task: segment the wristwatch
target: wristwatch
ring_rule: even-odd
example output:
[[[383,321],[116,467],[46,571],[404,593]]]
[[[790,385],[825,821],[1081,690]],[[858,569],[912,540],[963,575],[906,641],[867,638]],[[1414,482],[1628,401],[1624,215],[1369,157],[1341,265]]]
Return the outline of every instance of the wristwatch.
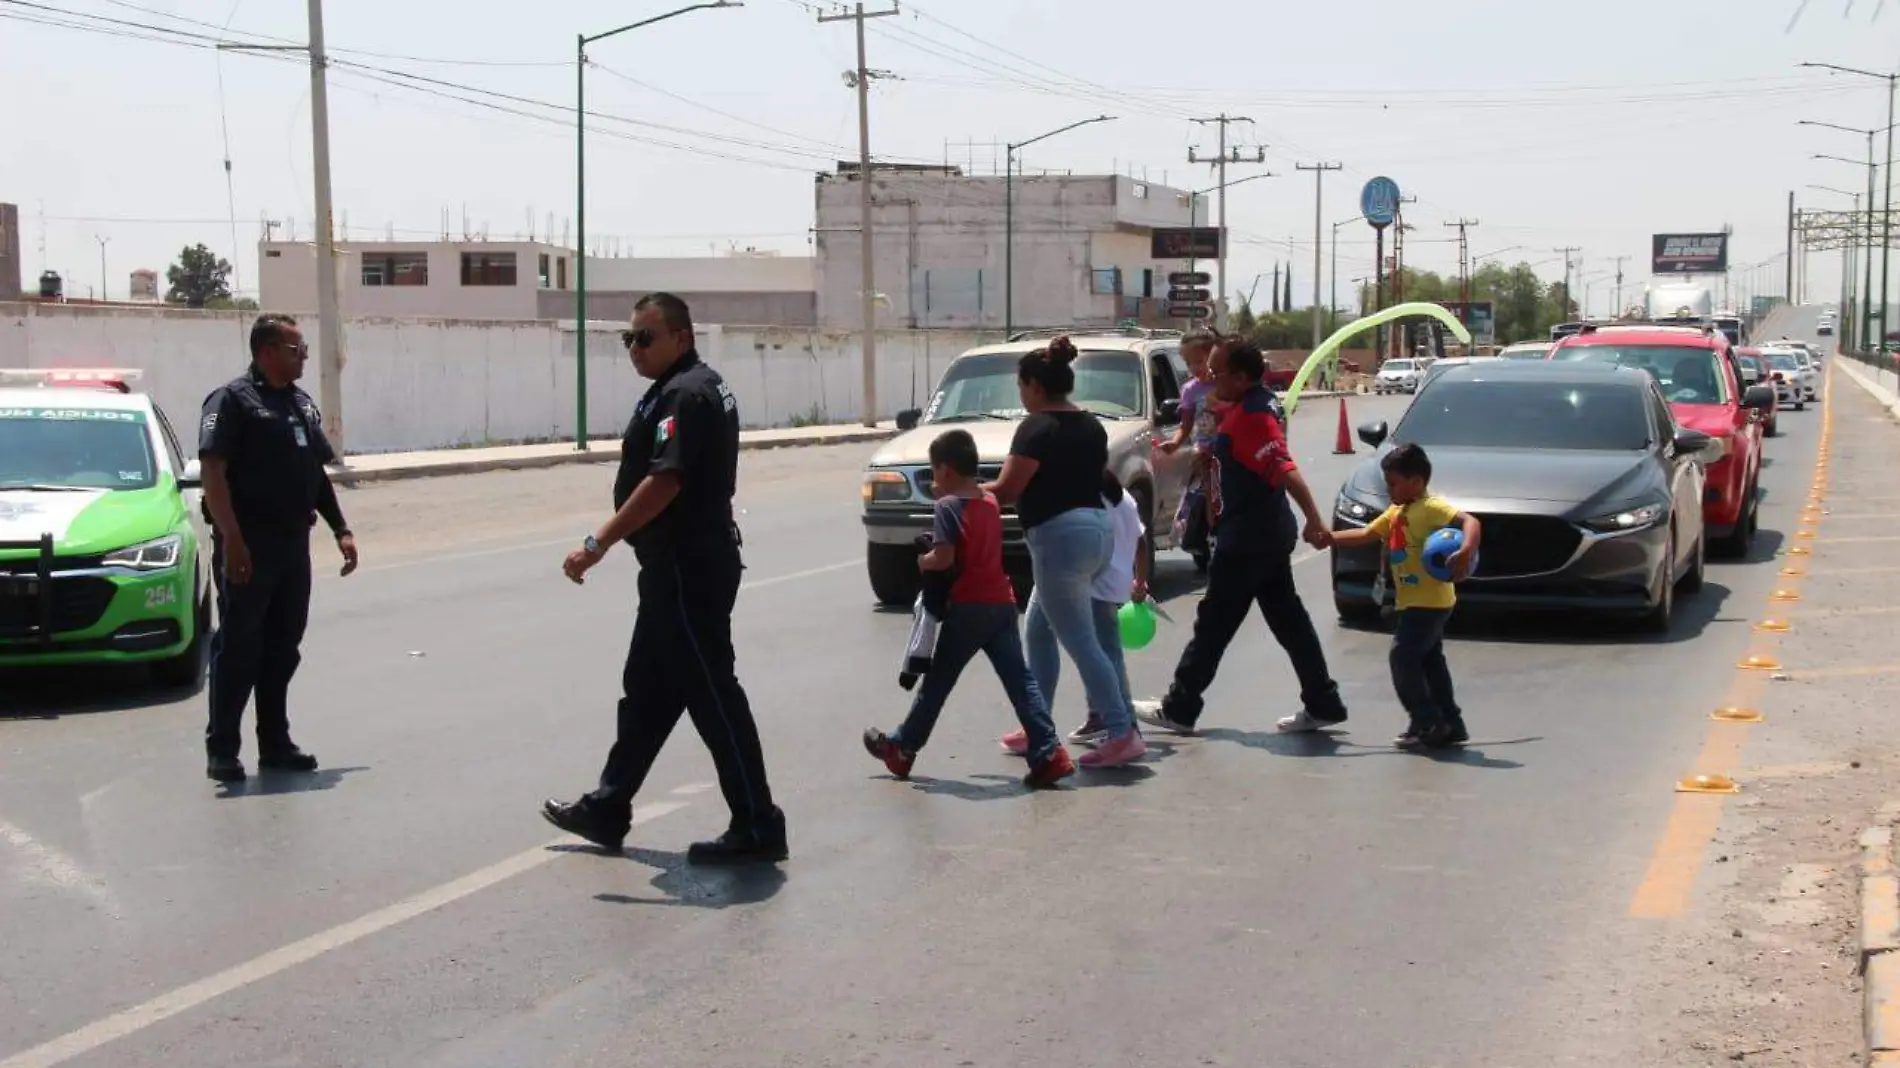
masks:
[[[582,545],[583,550],[588,554],[594,556],[598,556],[602,554],[602,548],[596,536],[589,534],[584,539]]]

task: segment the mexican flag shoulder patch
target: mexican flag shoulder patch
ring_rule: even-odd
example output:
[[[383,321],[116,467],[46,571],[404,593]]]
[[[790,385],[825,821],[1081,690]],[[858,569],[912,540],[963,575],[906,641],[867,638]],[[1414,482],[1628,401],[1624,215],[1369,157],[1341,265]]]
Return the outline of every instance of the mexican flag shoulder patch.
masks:
[[[667,416],[658,423],[655,429],[654,446],[657,449],[662,447],[674,437],[676,430],[676,418],[672,416]]]

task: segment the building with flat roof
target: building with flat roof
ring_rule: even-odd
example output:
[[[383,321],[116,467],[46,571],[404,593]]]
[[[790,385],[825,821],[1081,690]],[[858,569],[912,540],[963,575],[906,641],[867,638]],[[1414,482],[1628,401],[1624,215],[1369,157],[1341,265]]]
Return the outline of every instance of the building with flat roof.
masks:
[[[1015,327],[1108,326],[1127,320],[1179,326],[1166,318],[1168,272],[1186,268],[1183,261],[1153,258],[1154,229],[1191,226],[1191,193],[1119,175],[1027,174],[1015,178],[1013,213],[1006,210],[1004,177],[965,175],[960,167],[873,164],[871,172],[874,261],[879,328],[1002,328],[1006,320],[1005,262],[1013,260],[1013,320]],[[815,188],[817,317],[822,330],[853,330],[862,324],[859,168],[842,162],[834,173],[818,175]]]
[[[339,304],[343,315],[496,320],[572,319],[579,280],[573,251],[556,245],[519,241],[339,242]],[[701,322],[739,325],[810,326],[816,324],[813,258],[735,249],[715,256],[674,258],[586,257],[587,317],[595,322],[629,319],[636,300],[661,288],[683,297]],[[316,248],[311,242],[267,241],[260,244],[260,305],[265,308],[303,314],[316,311]]]

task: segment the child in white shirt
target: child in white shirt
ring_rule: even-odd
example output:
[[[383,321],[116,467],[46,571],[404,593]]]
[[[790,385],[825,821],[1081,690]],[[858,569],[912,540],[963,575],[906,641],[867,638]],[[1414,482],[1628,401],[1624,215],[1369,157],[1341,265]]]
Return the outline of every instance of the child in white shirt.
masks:
[[[1118,673],[1124,696],[1132,698],[1120,635],[1119,610],[1128,601],[1142,601],[1148,598],[1149,561],[1145,546],[1146,530],[1135,497],[1126,491],[1113,471],[1105,469],[1103,476],[1103,499],[1111,519],[1114,544],[1108,564],[1093,577],[1092,604],[1097,639]],[[1081,743],[1092,743],[1101,739],[1102,733],[1096,716],[1092,710],[1087,722],[1070,735],[1071,740]]]

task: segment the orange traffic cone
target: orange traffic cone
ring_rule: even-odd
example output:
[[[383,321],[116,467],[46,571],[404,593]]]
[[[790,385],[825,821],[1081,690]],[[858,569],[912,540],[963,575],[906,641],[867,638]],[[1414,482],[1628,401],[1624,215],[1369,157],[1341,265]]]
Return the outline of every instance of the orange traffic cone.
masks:
[[[1352,435],[1347,410],[1346,398],[1342,395],[1340,399],[1336,443],[1334,451],[1334,455],[1352,455],[1355,451],[1352,442]]]

